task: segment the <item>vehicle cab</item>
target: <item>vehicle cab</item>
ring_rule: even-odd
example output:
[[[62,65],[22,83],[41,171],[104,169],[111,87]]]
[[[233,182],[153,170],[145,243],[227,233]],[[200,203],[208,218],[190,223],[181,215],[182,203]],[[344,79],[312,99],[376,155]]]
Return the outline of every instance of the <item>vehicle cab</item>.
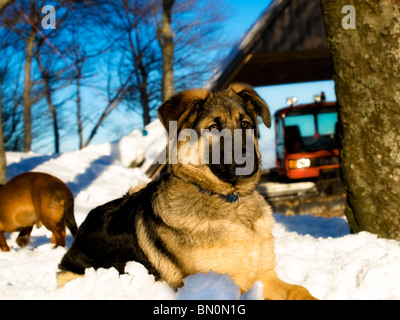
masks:
[[[296,179],[315,178],[319,177],[322,171],[338,169],[339,165],[338,107],[336,102],[326,102],[324,92],[320,95],[314,96],[314,103],[295,106],[297,98],[289,98],[287,102],[289,106],[279,110],[275,113],[276,147],[277,170],[279,175],[285,175],[290,179]]]

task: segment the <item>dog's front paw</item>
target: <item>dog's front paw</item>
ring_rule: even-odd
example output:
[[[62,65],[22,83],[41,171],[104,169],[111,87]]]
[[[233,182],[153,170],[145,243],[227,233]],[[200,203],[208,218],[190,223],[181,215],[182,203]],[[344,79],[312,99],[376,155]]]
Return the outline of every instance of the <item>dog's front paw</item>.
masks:
[[[301,286],[293,285],[293,287],[288,291],[288,295],[287,299],[290,300],[318,300],[318,299],[311,295],[309,291],[305,288]]]

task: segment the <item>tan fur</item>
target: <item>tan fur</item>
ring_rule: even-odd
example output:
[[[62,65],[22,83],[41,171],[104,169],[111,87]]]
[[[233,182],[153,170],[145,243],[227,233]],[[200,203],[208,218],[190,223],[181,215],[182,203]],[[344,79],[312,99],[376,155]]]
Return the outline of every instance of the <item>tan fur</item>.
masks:
[[[165,212],[162,218],[168,226],[187,233],[178,235],[170,228],[160,228],[158,232],[168,246],[168,250],[178,257],[182,267],[181,274],[207,273],[211,269],[216,272],[230,274],[243,293],[253,286],[256,281],[261,280],[264,286],[264,298],[269,299],[314,299],[305,288],[285,283],[278,278],[274,270],[275,266],[275,259],[272,229],[274,223],[271,210],[265,201],[257,192],[241,197],[240,204],[228,203],[215,194],[210,204],[210,196],[203,194],[198,199],[195,187],[191,184],[183,183],[177,179],[171,179],[165,187],[165,192],[161,192],[156,203],[160,213]],[[183,284],[182,279],[173,272],[168,272],[164,277],[165,281],[175,288]],[[157,250],[149,253],[153,260],[163,262],[159,257],[155,257]],[[186,204],[193,201],[197,202],[197,206],[189,208]]]
[[[53,232],[51,242],[58,246],[65,246],[65,239],[66,233],[65,228],[64,213],[67,207],[73,206],[73,197],[67,186],[60,180],[50,175],[42,173],[25,173],[16,177],[0,188],[0,244],[2,252],[10,250],[6,242],[4,232],[9,232],[22,231],[17,239],[17,243],[21,246],[28,245],[30,233],[34,225],[40,226],[44,224],[46,228]]]
[[[243,293],[249,289],[259,280],[263,282],[265,299],[315,299],[305,288],[285,283],[278,278],[275,271],[275,258],[272,232],[273,220],[271,208],[255,190],[260,174],[260,167],[256,175],[239,181],[234,185],[218,179],[206,165],[178,164],[169,167],[175,178],[170,178],[163,187],[157,198],[155,210],[170,228],[159,227],[158,234],[161,235],[168,248],[178,259],[182,268],[183,274],[206,273],[211,269],[216,272],[230,274]],[[181,128],[192,127],[200,108],[193,107],[193,102],[201,98],[197,91],[182,92],[182,100],[176,97],[160,107],[159,114],[164,125],[173,119],[181,122]],[[251,87],[241,84],[232,84],[227,91],[215,93],[200,91],[204,104],[203,108],[207,108],[207,102],[216,97],[224,99],[224,95],[232,97],[236,95],[247,100],[249,109],[262,118],[264,123],[269,127],[271,121],[268,107]],[[240,115],[244,115],[244,110],[235,104],[229,111],[225,105],[213,105],[208,118],[197,119],[199,128],[207,128],[215,118],[223,119],[225,128],[235,129]],[[218,194],[228,194],[233,192],[240,193],[240,203],[230,203],[223,200]],[[172,272],[163,277],[167,282],[176,287],[176,273]],[[216,193],[214,196],[197,192],[194,182],[205,189]],[[260,161],[257,137],[254,137],[257,155]],[[173,109],[182,111],[171,118]],[[189,118],[185,113],[189,111],[193,115]]]
[[[151,264],[160,274],[161,279],[174,288],[182,287],[184,276],[212,271],[230,274],[242,292],[247,292],[259,279],[264,284],[264,299],[315,299],[305,288],[285,283],[276,276],[275,264],[274,241],[272,231],[274,221],[271,209],[262,196],[255,191],[255,187],[260,178],[261,158],[258,148],[257,134],[253,137],[258,165],[251,176],[241,177],[235,180],[221,178],[206,163],[191,164],[179,162],[168,166],[169,174],[158,181],[156,194],[142,201],[152,201],[151,205],[153,212],[137,213],[135,225],[138,244]],[[187,128],[198,131],[211,127],[217,118],[222,126],[232,131],[241,127],[243,121],[249,121],[253,129],[257,127],[257,116],[261,117],[266,125],[270,126],[271,121],[268,107],[251,87],[241,84],[233,84],[225,91],[213,93],[206,90],[189,90],[174,95],[159,108],[159,117],[168,131],[168,121],[177,121],[178,131]],[[240,201],[229,202],[222,196],[232,194],[240,194]],[[149,225],[146,219],[154,215],[158,220]],[[204,141],[198,139],[198,150],[202,150]],[[185,141],[177,144],[178,151],[185,146]],[[190,155],[191,159],[196,159],[198,154]],[[202,193],[198,187],[208,191]],[[154,235],[160,238],[154,242]],[[162,241],[162,248],[156,243]]]
[[[128,191],[128,194],[131,195],[139,191],[145,187],[148,183],[149,182],[144,182],[142,183],[141,183],[136,186],[131,187]]]
[[[77,274],[72,272],[66,271],[62,271],[57,274],[57,284],[58,288],[61,288],[65,286],[65,284],[75,279],[81,278],[85,275]]]
[[[174,120],[178,120],[178,127],[185,119],[185,118],[193,114],[192,109],[196,101],[207,100],[210,95],[212,95],[210,91],[203,89],[192,89],[185,91],[181,92],[179,96],[177,95],[172,96],[171,98],[164,102],[163,106],[167,106],[164,109],[160,108],[159,111],[160,119],[163,125],[168,128],[169,121]]]

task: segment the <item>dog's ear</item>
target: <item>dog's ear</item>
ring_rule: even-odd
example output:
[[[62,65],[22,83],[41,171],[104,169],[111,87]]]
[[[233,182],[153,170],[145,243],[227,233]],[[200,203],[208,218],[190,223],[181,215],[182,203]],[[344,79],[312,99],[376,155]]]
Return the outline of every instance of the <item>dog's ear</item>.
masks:
[[[211,92],[207,90],[203,89],[191,89],[175,94],[167,100],[159,107],[158,111],[158,115],[162,123],[168,132],[168,130],[170,121],[177,121],[178,129],[182,129],[185,127],[189,127],[195,120],[198,114],[199,108],[204,104],[207,99],[211,94]]]
[[[231,90],[240,96],[246,101],[247,101],[250,106],[256,114],[262,118],[264,124],[269,128],[271,127],[271,117],[269,109],[267,105],[264,101],[256,92],[251,86],[245,84],[239,83],[232,83],[228,88],[228,90]]]

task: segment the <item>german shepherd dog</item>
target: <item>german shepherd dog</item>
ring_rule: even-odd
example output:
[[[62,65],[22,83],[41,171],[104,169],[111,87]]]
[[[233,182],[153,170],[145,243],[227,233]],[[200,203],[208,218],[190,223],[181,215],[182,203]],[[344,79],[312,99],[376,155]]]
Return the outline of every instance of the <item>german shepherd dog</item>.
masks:
[[[27,245],[30,239],[30,235],[34,225],[40,227],[43,223],[46,228],[52,232],[52,237],[51,242],[58,246],[65,246],[66,230],[65,231],[66,224],[74,236],[78,230],[74,216],[74,199],[72,194],[67,185],[57,178],[48,174],[37,172],[27,172],[19,175],[12,179],[4,185],[0,187],[0,246],[2,251],[9,251],[4,232],[8,232],[21,231],[16,241],[18,245],[22,247]]]
[[[262,196],[254,190],[259,179],[261,163],[258,147],[257,116],[261,117],[267,128],[271,125],[270,113],[266,104],[250,86],[242,84],[232,84],[226,91],[212,92],[202,89],[187,90],[176,94],[162,104],[158,111],[160,120],[167,130],[171,130],[171,123],[176,125],[177,134],[189,129],[199,136],[204,130],[211,131],[239,132],[243,138],[250,131],[253,146],[250,169],[238,176],[238,169],[244,170],[245,164],[235,158],[227,162],[225,156],[213,161],[193,161],[201,157],[205,149],[212,148],[211,137],[196,140],[191,146],[198,144],[197,152],[187,146],[187,139],[179,139],[175,147],[170,145],[169,151],[184,154],[193,151],[189,157],[191,161],[185,161],[179,156],[169,163],[167,172],[138,191],[100,206],[91,211],[81,226],[72,245],[59,264],[60,271],[57,276],[59,286],[84,274],[86,268],[114,267],[123,274],[126,262],[133,260],[142,263],[157,279],[164,280],[174,289],[183,285],[183,278],[194,273],[206,273],[211,269],[216,272],[229,274],[244,293],[259,280],[264,284],[264,299],[315,299],[304,287],[288,284],[279,279],[275,271],[275,260],[272,230],[273,220],[271,209]],[[222,155],[225,149],[232,149],[229,140],[220,139],[219,147]],[[242,142],[239,156],[247,156],[248,148]]]

